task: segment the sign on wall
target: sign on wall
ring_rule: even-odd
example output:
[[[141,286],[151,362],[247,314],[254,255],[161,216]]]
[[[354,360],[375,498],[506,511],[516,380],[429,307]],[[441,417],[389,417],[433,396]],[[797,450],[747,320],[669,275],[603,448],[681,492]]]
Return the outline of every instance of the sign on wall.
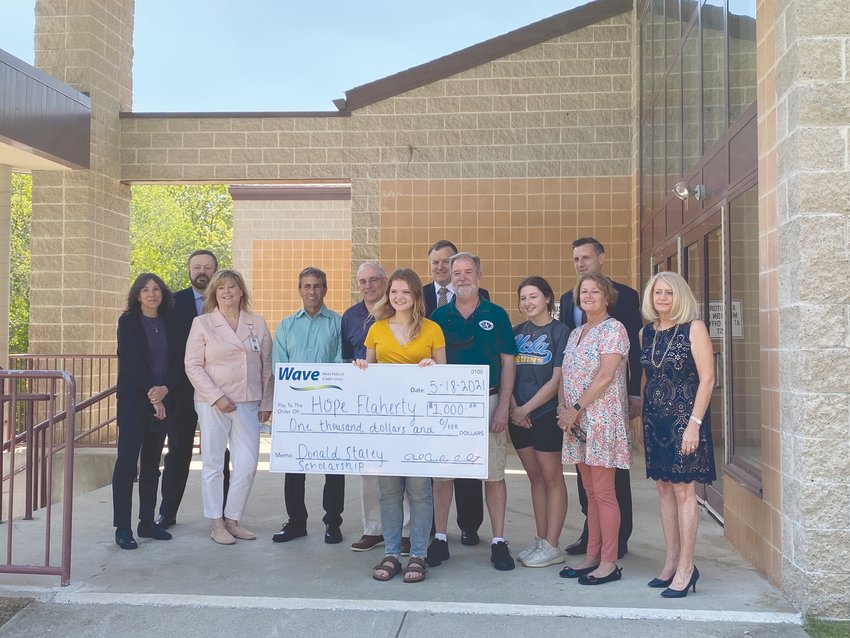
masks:
[[[489,423],[489,371],[487,366],[438,365],[430,366],[373,364],[362,370],[350,364],[279,364],[276,369],[270,471],[282,472],[486,478]]]
[[[708,325],[710,338],[715,339],[719,339],[725,337],[725,319],[724,304],[720,301],[709,301],[709,308]],[[731,315],[732,338],[743,338],[742,313],[742,302],[739,300],[732,300]]]

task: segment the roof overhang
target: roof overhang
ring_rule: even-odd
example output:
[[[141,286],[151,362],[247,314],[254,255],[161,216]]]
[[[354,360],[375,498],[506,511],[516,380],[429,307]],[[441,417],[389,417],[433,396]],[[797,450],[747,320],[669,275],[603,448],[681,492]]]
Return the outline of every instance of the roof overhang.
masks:
[[[0,164],[7,165],[19,170],[54,170],[87,169],[90,165],[91,102],[89,97],[0,49]]]

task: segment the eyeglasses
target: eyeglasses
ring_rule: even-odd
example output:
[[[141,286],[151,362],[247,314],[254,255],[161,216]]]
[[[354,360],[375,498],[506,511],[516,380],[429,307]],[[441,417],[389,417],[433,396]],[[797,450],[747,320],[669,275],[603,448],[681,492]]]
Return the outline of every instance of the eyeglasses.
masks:
[[[383,280],[385,278],[377,277],[371,277],[367,279],[358,279],[358,285],[362,287],[369,285],[375,285]]]

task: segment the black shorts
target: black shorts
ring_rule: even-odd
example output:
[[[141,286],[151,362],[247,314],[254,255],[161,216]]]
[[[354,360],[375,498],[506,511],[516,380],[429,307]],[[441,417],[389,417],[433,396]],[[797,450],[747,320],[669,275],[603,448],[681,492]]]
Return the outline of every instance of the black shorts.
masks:
[[[509,433],[515,449],[521,449],[533,446],[534,450],[542,452],[561,452],[563,443],[563,432],[558,428],[556,411],[552,410],[536,418],[532,418],[532,427],[528,429],[509,423]]]

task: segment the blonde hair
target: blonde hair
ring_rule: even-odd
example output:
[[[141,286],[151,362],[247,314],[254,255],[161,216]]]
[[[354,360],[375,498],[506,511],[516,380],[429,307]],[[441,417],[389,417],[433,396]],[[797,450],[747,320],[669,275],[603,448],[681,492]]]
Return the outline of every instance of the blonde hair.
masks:
[[[667,271],[658,273],[649,280],[644,290],[641,309],[644,319],[649,322],[655,322],[659,320],[659,316],[653,305],[653,294],[656,283],[660,280],[669,285],[673,293],[673,299],[669,319],[676,324],[687,323],[698,318],[699,314],[698,304],[693,293],[688,284],[680,275],[674,272]]]
[[[225,279],[235,282],[242,292],[242,296],[240,300],[240,310],[249,311],[251,304],[251,297],[240,272],[232,269],[224,269],[218,271],[213,275],[204,292],[204,313],[212,312],[218,305],[215,292],[220,283]]]
[[[423,289],[419,276],[411,269],[404,268],[395,270],[390,276],[383,296],[375,304],[372,314],[377,321],[393,317],[397,313],[389,301],[390,290],[394,281],[399,280],[408,284],[413,300],[413,305],[410,323],[406,326],[411,340],[416,338],[421,332],[422,325],[426,314]]]

